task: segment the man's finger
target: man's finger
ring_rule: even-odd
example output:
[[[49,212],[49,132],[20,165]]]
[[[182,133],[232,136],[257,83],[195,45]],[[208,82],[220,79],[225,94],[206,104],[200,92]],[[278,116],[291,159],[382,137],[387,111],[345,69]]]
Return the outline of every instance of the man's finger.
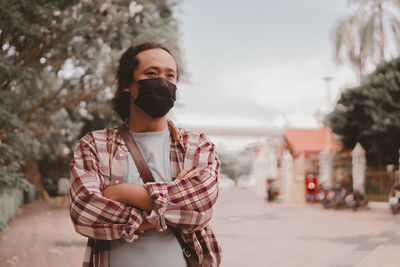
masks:
[[[196,169],[192,170],[185,175],[184,178],[191,177],[197,174],[200,170],[201,169]]]
[[[185,169],[181,171],[177,176],[177,178],[181,178],[185,177],[185,175],[191,170],[189,169]]]

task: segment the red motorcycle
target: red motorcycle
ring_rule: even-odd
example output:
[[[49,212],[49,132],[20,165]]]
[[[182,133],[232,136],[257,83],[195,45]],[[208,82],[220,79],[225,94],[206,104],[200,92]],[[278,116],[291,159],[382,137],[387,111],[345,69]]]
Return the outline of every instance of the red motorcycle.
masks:
[[[309,202],[313,203],[314,202],[318,202],[318,199],[317,194],[318,196],[318,192],[317,185],[318,187],[318,182],[317,178],[313,175],[308,175],[305,179],[305,191],[306,201]]]

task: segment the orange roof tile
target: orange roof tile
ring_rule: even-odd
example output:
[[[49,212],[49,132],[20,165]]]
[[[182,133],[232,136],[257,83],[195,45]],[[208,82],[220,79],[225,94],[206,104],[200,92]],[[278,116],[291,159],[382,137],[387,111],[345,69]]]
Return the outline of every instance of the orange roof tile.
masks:
[[[285,136],[287,141],[294,151],[292,152],[299,153],[303,152],[310,153],[317,153],[321,151],[325,148],[327,148],[331,151],[336,151],[340,150],[340,144],[336,140],[336,136],[332,133],[330,128],[326,127],[324,127],[317,129],[286,129]]]

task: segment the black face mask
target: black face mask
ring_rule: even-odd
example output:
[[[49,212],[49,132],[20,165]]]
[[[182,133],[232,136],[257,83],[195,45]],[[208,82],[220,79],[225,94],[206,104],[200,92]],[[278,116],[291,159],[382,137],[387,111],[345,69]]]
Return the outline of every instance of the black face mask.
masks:
[[[139,93],[136,99],[131,97],[136,105],[140,108],[148,115],[154,118],[158,118],[162,117],[168,113],[168,112],[173,106],[176,99],[176,85],[163,78],[153,78],[151,79],[146,79],[137,81],[138,85]]]

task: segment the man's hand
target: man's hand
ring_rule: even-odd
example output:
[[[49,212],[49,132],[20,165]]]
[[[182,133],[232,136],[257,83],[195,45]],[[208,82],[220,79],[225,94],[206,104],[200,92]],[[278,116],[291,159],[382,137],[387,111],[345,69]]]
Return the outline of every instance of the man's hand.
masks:
[[[179,179],[187,178],[195,175],[201,170],[199,169],[194,169],[189,168],[182,170],[177,176],[176,178]]]
[[[155,226],[151,224],[145,219],[142,223],[137,230],[139,231],[143,231],[155,228]]]

